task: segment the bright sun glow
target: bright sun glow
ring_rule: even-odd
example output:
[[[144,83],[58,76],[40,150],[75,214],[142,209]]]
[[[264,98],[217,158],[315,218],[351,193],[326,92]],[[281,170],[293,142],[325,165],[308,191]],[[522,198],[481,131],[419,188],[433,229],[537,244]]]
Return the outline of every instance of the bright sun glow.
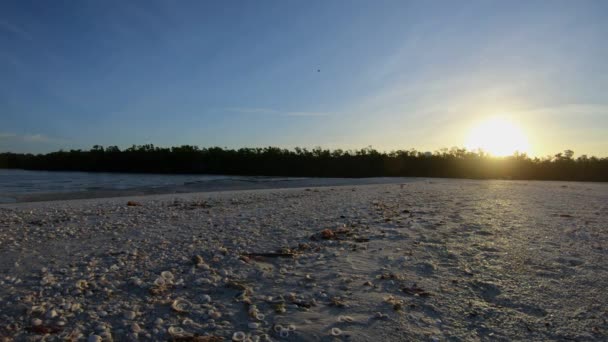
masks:
[[[527,138],[521,129],[515,124],[507,120],[500,118],[491,118],[476,125],[470,132],[465,147],[470,150],[480,149],[495,156],[505,156],[513,154],[516,151],[528,153],[529,149]]]

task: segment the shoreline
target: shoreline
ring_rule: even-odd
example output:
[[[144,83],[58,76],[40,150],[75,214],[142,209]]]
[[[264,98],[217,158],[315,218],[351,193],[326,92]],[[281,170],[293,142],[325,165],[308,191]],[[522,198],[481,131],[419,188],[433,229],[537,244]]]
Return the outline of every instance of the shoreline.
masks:
[[[79,199],[123,197],[170,194],[199,193],[246,190],[280,189],[287,188],[327,187],[336,186],[347,186],[404,183],[426,181],[427,178],[380,177],[370,178],[291,178],[269,177],[250,177],[252,178],[208,180],[168,186],[150,186],[121,189],[107,189],[71,191],[17,193],[6,193],[0,196],[0,204],[65,200]]]

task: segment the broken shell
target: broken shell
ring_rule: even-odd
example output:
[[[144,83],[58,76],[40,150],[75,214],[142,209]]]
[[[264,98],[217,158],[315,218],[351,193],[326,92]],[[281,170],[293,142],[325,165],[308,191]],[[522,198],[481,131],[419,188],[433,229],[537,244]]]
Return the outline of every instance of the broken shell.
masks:
[[[287,328],[288,330],[293,332],[294,331],[296,330],[296,326],[293,324],[289,324]]]
[[[186,300],[182,299],[177,299],[172,302],[171,307],[173,310],[179,313],[186,313],[190,311],[192,307],[192,304]]]
[[[341,322],[353,322],[354,320],[351,316],[347,316],[342,315],[338,316],[338,321]]]
[[[195,255],[194,257],[193,255],[192,261],[196,266],[200,266],[200,265],[204,264],[204,259],[199,255]]]
[[[169,271],[164,271],[162,272],[161,273],[161,277],[165,280],[169,281],[170,282],[174,279],[174,275]]]
[[[238,331],[234,333],[232,337],[232,341],[244,341],[247,337],[245,333],[241,331]]]
[[[88,288],[88,282],[85,280],[81,279],[76,282],[76,287],[81,290]]]
[[[247,324],[250,329],[258,329],[260,326],[260,324],[256,322],[251,322]]]
[[[165,279],[162,277],[157,277],[159,278],[155,279],[154,284],[155,285],[160,287],[165,285],[166,283]]]
[[[379,319],[383,319],[388,317],[389,316],[380,312],[375,312],[374,315],[374,317]]]
[[[340,336],[342,333],[341,329],[340,329],[336,327],[335,327],[331,329],[331,335],[336,336]]]
[[[46,317],[48,319],[54,318],[58,316],[57,312],[53,309],[52,309],[48,311],[47,310]]]

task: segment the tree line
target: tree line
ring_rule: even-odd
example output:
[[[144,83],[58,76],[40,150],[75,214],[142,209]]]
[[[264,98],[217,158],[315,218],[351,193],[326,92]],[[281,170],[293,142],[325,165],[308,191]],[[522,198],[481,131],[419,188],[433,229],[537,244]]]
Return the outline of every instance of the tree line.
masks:
[[[544,158],[533,158],[521,153],[506,157],[493,157],[482,151],[469,151],[460,148],[442,149],[433,153],[408,150],[381,152],[369,147],[357,150],[326,149],[318,148],[308,149],[304,148],[286,149],[276,147],[231,149],[218,147],[202,148],[188,145],[166,148],[148,145],[134,145],[123,150],[115,146],[105,147],[97,145],[89,150],[58,151],[46,154],[32,154],[0,153],[0,168],[10,168],[34,170],[152,173],[192,173],[305,177],[441,177],[450,178],[589,181],[608,181],[608,158],[589,157],[584,154],[574,159],[574,152],[569,150]]]

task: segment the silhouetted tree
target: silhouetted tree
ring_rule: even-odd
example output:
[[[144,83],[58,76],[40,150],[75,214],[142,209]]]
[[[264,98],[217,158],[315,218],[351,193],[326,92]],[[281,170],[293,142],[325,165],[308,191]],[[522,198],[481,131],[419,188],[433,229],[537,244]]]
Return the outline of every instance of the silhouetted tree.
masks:
[[[276,147],[231,149],[216,147],[201,148],[189,145],[165,148],[148,144],[132,146],[122,151],[116,146],[105,147],[96,144],[90,151],[74,150],[60,151],[39,155],[7,153],[0,154],[0,168],[14,168],[34,170],[55,170],[156,173],[191,173],[286,176],[329,177],[363,177],[386,176],[470,178],[561,180],[596,181],[608,181],[608,158],[590,157],[583,155],[575,159],[573,150],[569,150],[544,158],[531,158],[524,153],[516,153],[510,157],[495,158],[482,151],[469,151],[461,148],[441,149],[433,153],[429,152],[422,153],[414,149],[380,152],[370,146],[357,150],[330,150],[316,147],[311,150],[297,147],[293,150],[283,149]]]

